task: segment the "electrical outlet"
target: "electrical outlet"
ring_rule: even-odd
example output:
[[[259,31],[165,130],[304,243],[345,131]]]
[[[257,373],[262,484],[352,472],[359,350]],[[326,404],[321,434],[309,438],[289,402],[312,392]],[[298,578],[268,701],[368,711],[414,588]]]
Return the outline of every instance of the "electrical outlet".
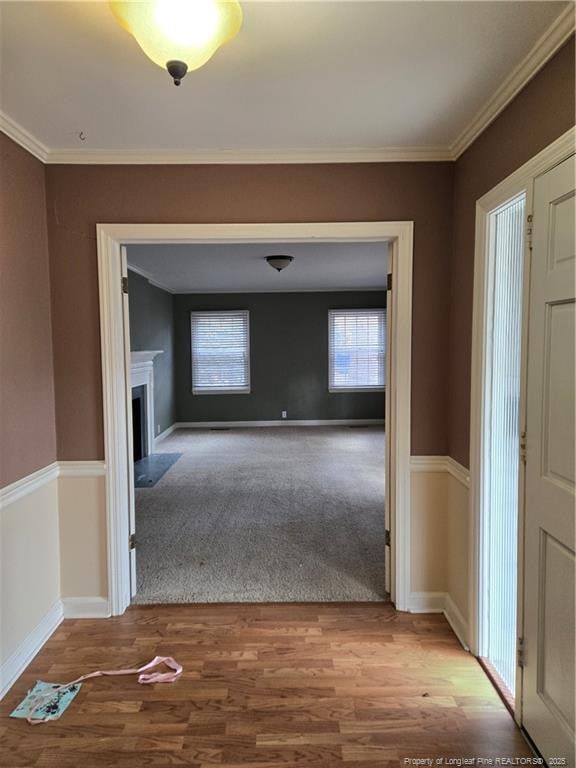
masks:
[[[160,434],[160,424],[158,424],[157,427],[157,434]]]
[[[282,419],[286,419],[287,417],[287,411],[282,411]]]

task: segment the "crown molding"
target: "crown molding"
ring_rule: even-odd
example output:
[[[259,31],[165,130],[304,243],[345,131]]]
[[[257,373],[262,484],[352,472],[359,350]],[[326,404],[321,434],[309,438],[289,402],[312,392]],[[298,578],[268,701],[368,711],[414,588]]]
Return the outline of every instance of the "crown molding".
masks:
[[[107,150],[50,149],[0,109],[0,130],[40,160],[45,164],[86,165],[225,165],[300,164],[363,163],[405,162],[436,162],[453,160],[449,147],[322,148],[265,150],[236,150],[228,149],[204,151],[166,150]]]
[[[446,147],[390,147],[373,149],[363,148],[324,148],[264,150],[236,150],[228,149],[204,151],[168,151],[156,150],[144,151],[122,150],[49,150],[46,162],[50,164],[78,164],[87,165],[98,164],[121,165],[222,165],[303,164],[362,163],[407,162],[429,162],[448,161],[452,159],[450,149]]]
[[[38,159],[44,163],[48,163],[49,152],[48,148],[34,136],[6,114],[0,109],[0,130]]]
[[[143,269],[128,263],[127,267],[128,271],[131,271],[139,275],[147,280],[149,284],[171,294],[177,293],[171,288],[159,282],[149,273]]]
[[[575,7],[571,2],[568,7],[562,12],[535,44],[528,54],[504,81],[485,105],[477,114],[452,145],[449,152],[455,161],[496,118],[568,39],[575,32]]]
[[[51,149],[0,109],[0,130],[45,164],[92,165],[223,165],[365,163],[455,161],[497,117],[575,31],[575,7],[571,2],[538,40],[528,54],[503,82],[484,106],[450,146],[425,147],[337,148],[291,148],[275,150],[236,150],[228,149],[204,151],[166,150],[105,150]]]

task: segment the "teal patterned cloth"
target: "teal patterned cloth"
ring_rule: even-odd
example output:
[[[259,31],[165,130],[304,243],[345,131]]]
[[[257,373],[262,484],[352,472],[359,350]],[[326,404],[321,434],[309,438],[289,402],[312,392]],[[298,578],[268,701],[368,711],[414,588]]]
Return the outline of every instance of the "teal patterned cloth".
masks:
[[[55,720],[61,716],[78,693],[81,687],[81,683],[75,683],[60,690],[55,690],[59,688],[61,684],[37,681],[33,688],[29,690],[23,701],[15,708],[9,717],[26,719],[31,716],[36,720]],[[54,691],[51,695],[50,690]]]

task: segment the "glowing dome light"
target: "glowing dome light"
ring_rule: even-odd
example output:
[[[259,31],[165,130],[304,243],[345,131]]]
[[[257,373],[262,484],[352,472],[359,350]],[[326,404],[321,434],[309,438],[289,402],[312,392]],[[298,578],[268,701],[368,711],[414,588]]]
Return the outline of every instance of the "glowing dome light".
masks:
[[[219,47],[236,36],[242,24],[242,11],[238,0],[128,0],[110,2],[111,9],[119,22],[136,40],[146,55],[159,66],[168,69],[177,86],[186,72],[197,69],[207,62]]]

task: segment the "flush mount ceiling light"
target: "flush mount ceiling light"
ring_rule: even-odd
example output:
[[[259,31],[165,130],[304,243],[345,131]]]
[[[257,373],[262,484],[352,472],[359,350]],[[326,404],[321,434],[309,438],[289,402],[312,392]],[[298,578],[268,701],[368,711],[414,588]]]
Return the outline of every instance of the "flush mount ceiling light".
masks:
[[[182,79],[187,73],[204,65],[219,47],[236,36],[242,24],[242,10],[238,0],[142,0],[111,1],[110,6],[117,20],[136,40],[146,55],[159,66],[168,70],[176,85],[180,85]]]
[[[265,258],[268,264],[279,272],[283,270],[293,262],[294,257],[287,255],[272,255]]]

